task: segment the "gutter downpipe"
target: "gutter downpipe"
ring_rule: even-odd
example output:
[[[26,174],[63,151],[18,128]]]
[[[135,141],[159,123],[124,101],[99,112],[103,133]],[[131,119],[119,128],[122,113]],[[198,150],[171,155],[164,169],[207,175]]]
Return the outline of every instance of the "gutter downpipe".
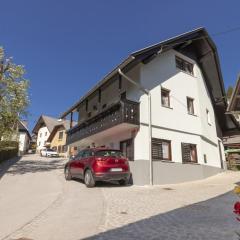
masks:
[[[129,77],[122,72],[120,68],[118,69],[118,73],[128,81],[134,85],[145,94],[148,96],[148,120],[149,120],[148,124],[148,128],[149,146],[149,178],[150,176],[149,183],[151,185],[153,185],[153,169],[152,152],[152,121],[151,104],[151,94],[149,90],[144,88],[144,87],[137,83]]]

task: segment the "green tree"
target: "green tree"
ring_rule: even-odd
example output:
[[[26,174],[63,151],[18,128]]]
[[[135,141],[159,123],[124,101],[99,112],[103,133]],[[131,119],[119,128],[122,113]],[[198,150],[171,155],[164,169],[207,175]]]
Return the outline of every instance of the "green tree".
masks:
[[[27,108],[29,103],[28,90],[29,83],[24,77],[25,71],[24,66],[14,64],[12,58],[6,58],[4,53],[4,49],[0,46],[0,141],[4,136],[4,139],[11,139],[18,126],[18,121],[23,117],[27,115]]]

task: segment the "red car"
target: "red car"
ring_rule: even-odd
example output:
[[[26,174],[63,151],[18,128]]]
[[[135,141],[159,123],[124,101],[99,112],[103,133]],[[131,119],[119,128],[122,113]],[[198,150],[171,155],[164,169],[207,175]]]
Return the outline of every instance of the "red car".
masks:
[[[114,180],[118,181],[120,185],[127,185],[129,181],[130,175],[130,171],[129,166],[128,159],[124,157],[121,151],[112,149],[100,148],[94,148],[92,149],[86,149],[79,152],[75,157],[71,158],[65,166],[65,179],[70,180],[73,178],[78,178],[83,179],[87,187],[94,187],[97,180],[98,181],[110,181]]]

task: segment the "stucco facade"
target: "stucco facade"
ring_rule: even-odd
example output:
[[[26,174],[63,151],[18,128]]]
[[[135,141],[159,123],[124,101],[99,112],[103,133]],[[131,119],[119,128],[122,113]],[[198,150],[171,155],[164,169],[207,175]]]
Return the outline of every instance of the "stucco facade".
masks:
[[[152,123],[151,128],[152,136],[153,180],[153,184],[160,184],[181,182],[199,179],[215,174],[224,170],[226,165],[223,145],[221,139],[224,129],[235,127],[235,123],[225,115],[226,105],[224,98],[225,93],[219,64],[214,43],[202,38],[197,44],[190,39],[183,45],[183,38],[195,38],[198,32],[200,37],[207,34],[203,28],[174,38],[131,54],[129,58],[119,65],[120,69],[137,84],[148,90],[151,96],[151,115]],[[120,75],[117,67],[104,79],[75,104],[72,108],[63,114],[63,117],[74,111],[79,111],[79,126],[68,133],[70,147],[81,149],[93,146],[103,146],[120,149],[130,157],[130,163],[134,184],[149,184],[150,163],[149,158],[149,117],[148,113],[149,105],[147,94]],[[114,105],[117,100],[121,102],[123,95],[125,99],[139,103],[139,122],[132,123],[123,121],[115,125],[110,125],[116,120],[131,115],[133,108],[126,109],[122,108],[119,112],[109,111],[109,118],[105,117],[94,119],[88,111],[92,111],[92,107],[98,104],[99,108],[95,106],[96,114],[107,116],[107,111],[103,115],[102,107],[105,103],[109,106]],[[109,121],[110,128],[105,127],[103,121]],[[169,42],[175,42],[170,48]],[[120,116],[120,112],[124,112],[125,116]],[[165,42],[167,50],[163,50]]]
[[[39,128],[37,135],[37,151],[39,151],[44,148],[47,142],[48,136],[49,138],[50,133],[47,127],[46,126],[42,126],[44,127]]]
[[[19,135],[18,140],[19,138],[19,150],[20,154],[25,154],[29,148],[30,139],[27,133],[25,132],[20,132]]]
[[[60,156],[66,157],[68,154],[68,147],[66,145],[66,130],[63,126],[59,126],[56,131],[55,130],[53,135],[50,140],[49,138],[50,143],[50,147],[58,152]]]

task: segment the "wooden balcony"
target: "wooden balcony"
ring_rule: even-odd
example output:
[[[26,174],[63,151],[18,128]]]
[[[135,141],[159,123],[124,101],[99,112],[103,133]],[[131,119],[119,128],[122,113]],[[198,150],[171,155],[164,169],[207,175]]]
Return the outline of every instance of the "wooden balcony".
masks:
[[[105,130],[122,123],[128,123],[132,125],[139,125],[139,103],[135,102],[126,99],[118,102],[110,106],[106,109],[97,115],[89,119],[82,123],[78,124],[69,130],[67,132],[67,145],[83,139],[90,136]]]

